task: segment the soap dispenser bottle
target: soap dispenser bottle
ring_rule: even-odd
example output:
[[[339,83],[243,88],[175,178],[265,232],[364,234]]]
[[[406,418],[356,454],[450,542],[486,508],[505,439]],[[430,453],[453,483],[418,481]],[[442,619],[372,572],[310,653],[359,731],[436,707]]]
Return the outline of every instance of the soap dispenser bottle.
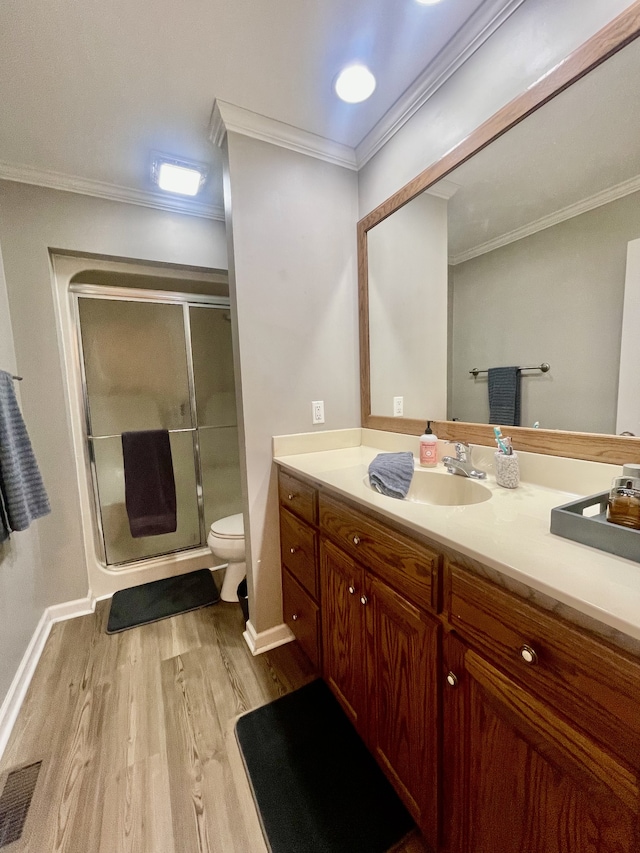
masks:
[[[431,426],[431,421],[428,421],[424,433],[420,437],[419,441],[420,445],[420,465],[423,467],[435,467],[438,461],[437,454],[437,436],[432,433]]]

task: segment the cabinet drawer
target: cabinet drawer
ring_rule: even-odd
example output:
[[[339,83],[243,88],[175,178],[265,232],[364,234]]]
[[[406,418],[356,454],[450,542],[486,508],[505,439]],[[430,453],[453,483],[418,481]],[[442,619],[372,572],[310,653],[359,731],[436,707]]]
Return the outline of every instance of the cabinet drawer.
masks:
[[[455,564],[449,564],[447,605],[451,626],[472,645],[478,648],[535,693],[627,762],[640,768],[640,662],[542,609]]]
[[[283,599],[283,610],[284,620],[295,636],[304,652],[316,669],[320,669],[320,619],[319,608],[311,598],[286,569],[282,575]]]
[[[317,514],[317,493],[315,489],[282,470],[279,470],[278,481],[280,504],[306,521],[312,524],[316,524]]]
[[[320,531],[330,538],[348,554],[369,568],[412,601],[430,609],[435,609],[437,601],[437,586],[439,555],[401,533],[392,530],[328,495],[321,493],[319,502]]]
[[[317,601],[318,595],[317,551],[316,545],[317,535],[313,529],[282,508],[280,512],[280,530],[282,563],[297,579]]]

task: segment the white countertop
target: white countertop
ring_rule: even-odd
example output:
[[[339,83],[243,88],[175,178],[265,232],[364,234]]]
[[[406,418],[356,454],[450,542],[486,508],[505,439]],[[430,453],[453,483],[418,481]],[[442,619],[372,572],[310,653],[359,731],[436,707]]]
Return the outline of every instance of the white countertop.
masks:
[[[365,482],[369,463],[381,451],[408,449],[417,454],[417,438],[357,429],[274,438],[274,460],[293,473],[304,475],[361,504],[484,564],[636,640],[640,640],[640,564],[550,534],[550,510],[579,496],[608,490],[612,477],[620,473],[619,467],[519,453],[523,480],[516,490],[508,490],[497,486],[492,471],[483,483],[492,491],[491,500],[466,506],[434,506],[386,497],[372,490]],[[473,458],[477,467],[489,470],[493,454],[490,448],[475,448]],[[437,468],[428,470],[429,476],[452,477],[440,463]],[[568,490],[549,487],[548,482],[556,486],[563,477]]]

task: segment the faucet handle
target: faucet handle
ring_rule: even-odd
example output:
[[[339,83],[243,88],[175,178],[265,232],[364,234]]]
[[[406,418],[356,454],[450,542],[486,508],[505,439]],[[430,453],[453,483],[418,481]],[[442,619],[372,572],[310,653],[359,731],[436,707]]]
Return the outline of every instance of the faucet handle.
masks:
[[[470,449],[470,445],[465,442],[458,440],[448,440],[447,443],[454,444],[456,453],[456,458],[460,461],[464,462],[468,461],[469,456],[471,451]]]

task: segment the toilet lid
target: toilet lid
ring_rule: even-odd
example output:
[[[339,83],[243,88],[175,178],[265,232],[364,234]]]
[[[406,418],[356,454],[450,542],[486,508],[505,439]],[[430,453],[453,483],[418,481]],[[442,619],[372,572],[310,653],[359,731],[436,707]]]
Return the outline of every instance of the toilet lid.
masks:
[[[244,537],[243,513],[239,513],[219,519],[213,522],[210,529],[213,534],[220,538],[233,539],[239,539]]]

